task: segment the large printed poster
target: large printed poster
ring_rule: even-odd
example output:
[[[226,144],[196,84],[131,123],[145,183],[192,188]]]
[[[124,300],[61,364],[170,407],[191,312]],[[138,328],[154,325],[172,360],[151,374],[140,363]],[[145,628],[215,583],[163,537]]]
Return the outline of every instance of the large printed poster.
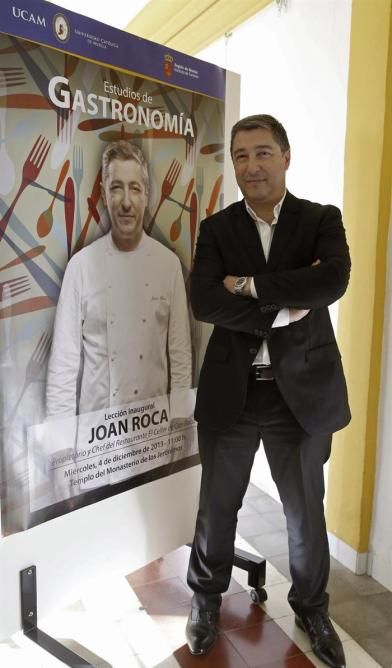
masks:
[[[1,501],[3,534],[14,533],[74,509],[198,463],[197,440],[192,411],[202,351],[208,334],[189,311],[189,279],[200,220],[218,209],[222,203],[225,72],[221,69],[38,0],[24,10],[5,0],[0,9],[0,235]],[[135,252],[122,252],[113,241],[111,223],[102,192],[101,154],[111,142],[128,141],[141,150],[148,164],[148,206],[142,207],[144,234]]]

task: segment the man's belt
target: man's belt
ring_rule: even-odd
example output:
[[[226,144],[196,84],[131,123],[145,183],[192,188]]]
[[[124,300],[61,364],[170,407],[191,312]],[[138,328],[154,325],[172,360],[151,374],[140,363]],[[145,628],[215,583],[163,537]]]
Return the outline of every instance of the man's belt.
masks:
[[[254,364],[251,369],[251,373],[255,379],[255,380],[260,381],[274,380],[274,376],[272,366],[269,366]]]

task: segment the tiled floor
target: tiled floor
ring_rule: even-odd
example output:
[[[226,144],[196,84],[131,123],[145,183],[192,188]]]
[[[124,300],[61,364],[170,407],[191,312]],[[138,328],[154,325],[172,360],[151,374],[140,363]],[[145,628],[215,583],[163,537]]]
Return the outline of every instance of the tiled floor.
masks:
[[[331,571],[328,589],[331,597],[330,604],[330,612],[332,617],[347,633],[354,640],[382,666],[386,668],[392,668],[392,593],[367,575],[357,576],[335,560],[331,558]],[[239,515],[238,532],[263,555],[267,557],[269,562],[280,572],[290,579],[288,560],[287,534],[285,520],[280,504],[251,484]]]
[[[236,569],[229,589],[223,599],[219,622],[220,633],[217,642],[206,657],[192,657],[189,653],[184,641],[184,631],[186,619],[189,613],[191,594],[186,584],[186,572],[189,555],[189,548],[183,547],[151,565],[128,576],[128,580],[138,598],[156,625],[169,641],[175,658],[181,667],[202,666],[212,668],[259,668],[276,667],[286,665],[290,668],[303,668],[313,665],[304,653],[272,619],[266,611],[260,607],[252,604],[246,583],[246,574]],[[279,575],[271,570],[271,581],[279,581]],[[243,584],[236,579],[243,579]]]
[[[263,554],[267,559],[267,583],[268,599],[262,608],[252,605],[249,597],[246,574],[235,567],[230,588],[224,598],[221,611],[219,640],[206,657],[190,657],[184,642],[184,627],[189,608],[190,593],[186,586],[186,570],[189,552],[185,546],[150,566],[127,577],[134,591],[161,631],[170,641],[174,656],[179,664],[184,667],[201,665],[226,668],[251,666],[253,668],[286,666],[294,668],[309,665],[324,666],[311,652],[308,638],[295,626],[293,613],[287,602],[289,579],[287,535],[285,519],[280,504],[251,484],[238,518],[239,546]],[[331,614],[345,648],[348,668],[368,668],[379,665],[388,668],[392,667],[392,639],[391,635],[392,594],[368,576],[356,576],[333,559],[329,589],[331,596]]]
[[[268,600],[260,607],[251,603],[246,573],[235,567],[230,587],[223,600],[219,624],[220,631],[216,644],[205,657],[191,657],[186,646],[184,633],[191,595],[185,581],[190,549],[184,546],[124,578],[109,578],[61,614],[40,622],[41,628],[75,651],[98,668],[285,668],[326,667],[313,655],[306,635],[295,626],[293,613],[287,602],[288,580],[287,540],[283,514],[278,504],[251,484],[240,514],[237,546],[248,551],[268,553],[266,585]],[[391,608],[392,594],[367,576],[356,576],[333,560],[330,584],[332,617],[344,645],[348,668],[392,668]],[[17,633],[13,638],[0,644],[0,665],[5,668],[52,668],[63,665],[21,635]]]

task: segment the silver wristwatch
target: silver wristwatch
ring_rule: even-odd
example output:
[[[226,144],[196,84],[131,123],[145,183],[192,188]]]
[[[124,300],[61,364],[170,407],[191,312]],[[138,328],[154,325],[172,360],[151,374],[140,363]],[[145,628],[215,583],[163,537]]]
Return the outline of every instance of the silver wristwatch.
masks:
[[[234,293],[240,295],[243,291],[247,282],[248,277],[239,277],[235,282],[234,287]]]

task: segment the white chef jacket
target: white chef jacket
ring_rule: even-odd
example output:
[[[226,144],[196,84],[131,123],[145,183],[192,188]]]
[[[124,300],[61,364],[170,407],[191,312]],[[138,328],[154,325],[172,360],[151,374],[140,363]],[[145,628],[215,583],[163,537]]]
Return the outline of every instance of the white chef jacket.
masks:
[[[192,366],[189,321],[184,282],[179,259],[162,244],[144,234],[136,249],[128,252],[117,250],[110,232],[79,252],[70,260],[65,273],[55,319],[53,342],[48,367],[46,394],[47,404],[47,417],[72,415],[125,404],[133,401],[170,393],[171,417],[189,417],[192,413],[191,398]]]

